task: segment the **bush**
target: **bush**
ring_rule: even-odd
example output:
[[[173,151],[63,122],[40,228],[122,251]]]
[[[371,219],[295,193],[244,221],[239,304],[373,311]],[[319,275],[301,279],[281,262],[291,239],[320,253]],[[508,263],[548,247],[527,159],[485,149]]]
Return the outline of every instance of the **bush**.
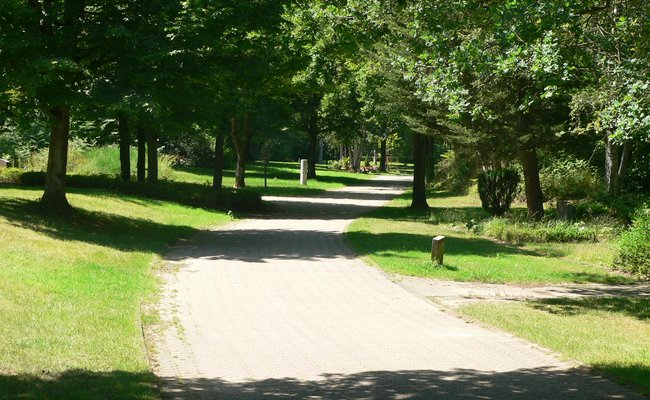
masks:
[[[506,218],[493,218],[477,225],[473,229],[474,232],[480,234],[510,243],[535,242],[541,243],[548,242],[574,242],[597,241],[597,232],[595,228],[588,226],[583,223],[573,223],[565,221],[531,222],[519,222]]]
[[[2,168],[0,171],[0,183],[9,184],[19,184],[21,175],[24,171],[18,168]]]
[[[578,200],[593,197],[601,191],[601,184],[597,172],[587,161],[567,158],[557,159],[540,171],[540,183],[544,194],[547,200]]]
[[[614,263],[617,268],[636,274],[647,279],[650,278],[650,210],[647,206],[639,209],[633,218],[633,223],[630,229],[622,234],[618,241],[618,251]]]
[[[509,169],[497,169],[483,172],[478,176],[478,192],[484,209],[493,215],[500,216],[504,214],[510,207],[514,199],[518,192],[519,175],[515,170]]]

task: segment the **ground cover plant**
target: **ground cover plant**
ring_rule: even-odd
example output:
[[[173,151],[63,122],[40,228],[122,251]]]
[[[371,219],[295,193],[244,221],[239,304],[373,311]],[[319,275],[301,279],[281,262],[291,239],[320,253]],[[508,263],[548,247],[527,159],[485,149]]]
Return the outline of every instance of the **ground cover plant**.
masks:
[[[542,241],[513,244],[478,235],[473,228],[489,216],[480,206],[480,201],[475,193],[463,196],[451,196],[444,192],[429,191],[428,203],[432,206],[431,211],[418,211],[407,208],[409,194],[405,195],[355,221],[349,228],[346,237],[354,248],[372,262],[387,271],[400,274],[464,281],[475,281],[501,283],[551,283],[574,282],[627,283],[636,281],[634,277],[617,273],[610,268],[614,257],[615,246],[610,242],[548,242]],[[434,266],[430,259],[431,238],[438,235],[447,235],[445,262],[443,266]],[[511,211],[525,215],[526,211],[520,206]]]
[[[471,303],[461,307],[459,311],[470,318],[495,326],[560,353],[567,359],[577,360],[598,369],[617,382],[631,384],[637,389],[646,394],[650,394],[650,299],[641,297],[629,297],[623,298],[608,297],[602,298],[567,299],[552,299],[521,303],[493,303],[487,302]]]
[[[42,193],[38,188],[0,188],[0,314],[3,322],[0,326],[0,398],[54,398],[77,399],[100,398],[123,399],[158,399],[146,354],[141,328],[141,304],[155,294],[157,283],[152,272],[152,261],[166,250],[166,245],[181,237],[192,235],[200,228],[228,222],[230,218],[225,213],[186,207],[172,203],[94,190],[71,189],[70,198],[76,209],[64,218],[51,214],[43,216],[34,203]]]

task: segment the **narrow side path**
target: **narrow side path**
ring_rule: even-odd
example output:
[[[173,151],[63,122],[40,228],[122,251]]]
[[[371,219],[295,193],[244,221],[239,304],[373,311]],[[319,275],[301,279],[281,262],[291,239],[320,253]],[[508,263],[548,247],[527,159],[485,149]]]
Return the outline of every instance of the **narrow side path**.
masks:
[[[604,379],[577,370],[547,352],[511,336],[481,328],[444,313],[435,306],[394,283],[381,272],[358,261],[343,242],[342,233],[354,218],[400,193],[410,181],[406,177],[383,176],[360,187],[350,187],[326,193],[315,198],[269,198],[279,210],[271,215],[232,224],[220,230],[207,232],[173,250],[167,261],[178,266],[178,272],[168,275],[163,291],[161,315],[167,327],[157,340],[154,370],[163,383],[164,396],[174,399],[258,399],[263,398],[304,399],[429,399],[433,398],[570,399],[642,398],[637,395]]]

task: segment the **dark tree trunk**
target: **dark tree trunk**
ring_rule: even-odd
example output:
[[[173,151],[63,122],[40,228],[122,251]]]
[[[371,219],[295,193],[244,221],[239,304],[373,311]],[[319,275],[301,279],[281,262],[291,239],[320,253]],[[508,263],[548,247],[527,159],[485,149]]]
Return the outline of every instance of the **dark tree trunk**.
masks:
[[[529,142],[520,152],[520,159],[523,168],[525,188],[526,199],[528,214],[528,218],[532,220],[537,220],[543,217],[543,194],[541,188],[539,174],[539,167],[535,145]]]
[[[426,138],[426,143],[425,166],[425,184],[428,186],[433,184],[434,178],[434,172],[435,163],[433,151],[434,149],[434,137],[427,135]]]
[[[307,175],[308,179],[314,179],[317,177],[316,168],[316,161],[318,157],[318,133],[317,128],[314,124],[313,128],[310,123],[309,138],[308,165],[308,173]]]
[[[218,189],[222,189],[223,179],[224,157],[224,149],[225,139],[223,135],[217,134],[215,142],[214,155],[215,161],[214,165],[213,178],[213,188]]]
[[[137,154],[137,182],[145,182],[146,174],[146,136],[144,127],[142,125],[138,125],[137,132],[138,151]]]
[[[428,209],[429,207],[427,203],[426,195],[425,172],[425,158],[427,146],[426,145],[426,138],[424,135],[415,133],[413,141],[414,171],[413,182],[413,190],[411,208]]]
[[[245,171],[246,161],[250,139],[251,133],[250,129],[249,114],[244,114],[241,132],[239,132],[237,118],[233,117],[231,120],[231,134],[237,155],[237,161],[235,175],[235,182],[234,189],[245,188]]]
[[[380,146],[380,164],[379,168],[380,172],[387,172],[387,138],[383,138],[381,141]]]
[[[70,111],[68,107],[64,106],[52,107],[48,112],[50,121],[50,141],[44,194],[40,202],[41,206],[48,211],[64,211],[71,208],[66,197],[66,176],[68,152],[68,145],[70,126]]]
[[[131,135],[129,125],[128,117],[123,113],[118,116],[119,127],[118,125],[119,137],[120,163],[121,171],[121,177],[122,181],[131,181],[131,166],[130,151]]]
[[[146,129],[147,149],[147,183],[154,183],[158,182],[158,140],[157,136],[153,130],[148,128]]]

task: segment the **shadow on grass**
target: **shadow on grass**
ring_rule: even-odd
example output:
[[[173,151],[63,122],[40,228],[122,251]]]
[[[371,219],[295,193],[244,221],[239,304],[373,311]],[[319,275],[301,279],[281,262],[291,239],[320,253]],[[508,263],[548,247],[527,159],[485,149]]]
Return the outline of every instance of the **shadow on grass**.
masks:
[[[40,399],[81,400],[92,399],[103,400],[124,399],[151,400],[160,399],[159,390],[156,384],[156,377],[149,373],[137,373],[121,371],[115,371],[102,373],[79,370],[70,370],[56,376],[47,376],[41,377],[30,375],[7,376],[0,375],[0,399]]]
[[[35,202],[22,199],[9,199],[0,203],[0,215],[6,218],[9,224],[41,233],[52,238],[63,240],[72,240],[105,246],[125,251],[148,251],[158,253],[164,252],[166,244],[180,237],[187,237],[198,231],[192,227],[161,224],[146,219],[130,218],[113,214],[75,209],[64,216],[60,216],[43,213]]]
[[[387,233],[377,234],[361,231],[354,231],[346,234],[350,241],[354,243],[356,248],[360,250],[364,255],[379,252],[394,251],[398,252],[411,251],[421,251],[428,252],[431,246],[431,236],[407,233]],[[481,238],[473,238],[449,237],[445,245],[447,255],[472,255],[484,257],[496,257],[500,255],[507,254],[538,256],[540,255],[531,251]]]
[[[600,311],[629,316],[644,321],[650,319],[650,297],[586,297],[582,298],[567,298],[547,299],[531,302],[534,308],[541,311],[564,316],[580,315],[591,310]]]
[[[564,371],[546,367],[541,367],[499,372],[491,372],[468,369],[453,369],[448,371],[428,370],[372,371],[349,374],[326,373],[317,380],[303,380],[292,378],[253,380],[242,382],[231,382],[218,378],[206,378],[182,379],[171,377],[162,377],[164,392],[168,397],[199,399],[303,399],[311,398],[328,399],[505,399],[608,399],[612,398],[641,399],[639,395],[602,378],[577,371]],[[38,398],[59,399],[151,399],[154,391],[150,376],[119,371],[101,374],[79,371],[71,371],[50,379],[25,376],[16,377],[0,376],[0,387],[6,388],[7,399],[34,399]]]

